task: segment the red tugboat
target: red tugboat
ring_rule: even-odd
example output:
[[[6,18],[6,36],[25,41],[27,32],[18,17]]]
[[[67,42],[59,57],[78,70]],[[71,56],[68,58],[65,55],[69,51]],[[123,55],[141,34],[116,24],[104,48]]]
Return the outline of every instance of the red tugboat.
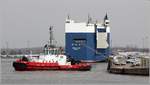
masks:
[[[72,60],[74,59],[69,58],[65,55],[64,54],[60,54],[61,50],[60,52],[58,48],[52,48],[49,52],[49,53],[45,55],[43,54],[44,55],[35,56],[31,55],[27,55],[23,57],[21,58],[23,59],[19,59],[13,62],[13,66],[16,71],[24,71],[39,70],[74,70],[83,71],[87,71],[91,69],[91,65],[86,63],[82,63],[78,61]]]
[[[16,71],[20,71],[37,70],[75,70],[86,71],[91,69],[91,65],[90,64],[82,63],[71,58],[66,56],[66,55],[63,54],[63,52],[62,48],[57,48],[52,44],[53,38],[54,40],[53,35],[52,27],[53,29],[52,25],[49,29],[50,33],[50,36],[49,45],[45,45],[44,48],[44,54],[36,56],[32,55],[27,55],[22,57],[22,59],[17,59],[17,60],[13,62],[13,66]]]

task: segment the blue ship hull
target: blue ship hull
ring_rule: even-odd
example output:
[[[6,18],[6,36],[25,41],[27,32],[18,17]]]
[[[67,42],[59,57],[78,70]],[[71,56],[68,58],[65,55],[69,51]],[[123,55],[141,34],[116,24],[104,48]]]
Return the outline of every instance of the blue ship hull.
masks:
[[[76,60],[88,62],[90,62],[105,61],[108,57],[110,52],[109,47],[107,48],[96,48],[96,33],[66,33],[65,37],[66,43],[65,42],[66,46],[65,51],[67,55],[75,59]],[[107,41],[109,44],[109,35]]]

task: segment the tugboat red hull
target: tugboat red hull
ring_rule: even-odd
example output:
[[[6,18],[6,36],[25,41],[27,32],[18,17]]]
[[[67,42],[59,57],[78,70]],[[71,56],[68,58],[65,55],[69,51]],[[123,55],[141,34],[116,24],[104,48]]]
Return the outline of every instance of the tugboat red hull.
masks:
[[[15,61],[14,63],[13,61],[13,66],[16,71],[27,71],[42,70],[72,70],[83,71],[87,71],[91,69],[91,65],[90,64],[82,63],[71,65],[58,65],[58,63],[49,63],[41,62],[43,63],[39,62],[34,62],[20,61]]]

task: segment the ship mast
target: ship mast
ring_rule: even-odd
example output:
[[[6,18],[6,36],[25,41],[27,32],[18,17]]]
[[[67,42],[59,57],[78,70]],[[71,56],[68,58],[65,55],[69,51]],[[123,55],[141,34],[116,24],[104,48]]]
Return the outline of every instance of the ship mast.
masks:
[[[49,36],[50,34],[49,39],[49,47],[52,47],[53,45],[53,26],[50,26],[49,31]]]

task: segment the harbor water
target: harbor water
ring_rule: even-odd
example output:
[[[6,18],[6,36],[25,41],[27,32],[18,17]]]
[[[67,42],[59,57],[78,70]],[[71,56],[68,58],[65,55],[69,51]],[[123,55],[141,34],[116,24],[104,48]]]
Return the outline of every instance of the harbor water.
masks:
[[[149,82],[149,76],[130,75],[112,74],[107,72],[107,63],[101,62],[103,63],[100,63],[92,64],[92,68],[91,71],[20,71],[15,71],[13,67],[12,66],[12,62],[16,59],[1,59],[1,84],[102,84],[100,83],[105,84],[103,83],[110,84],[128,84],[126,83],[133,84],[148,84]]]

